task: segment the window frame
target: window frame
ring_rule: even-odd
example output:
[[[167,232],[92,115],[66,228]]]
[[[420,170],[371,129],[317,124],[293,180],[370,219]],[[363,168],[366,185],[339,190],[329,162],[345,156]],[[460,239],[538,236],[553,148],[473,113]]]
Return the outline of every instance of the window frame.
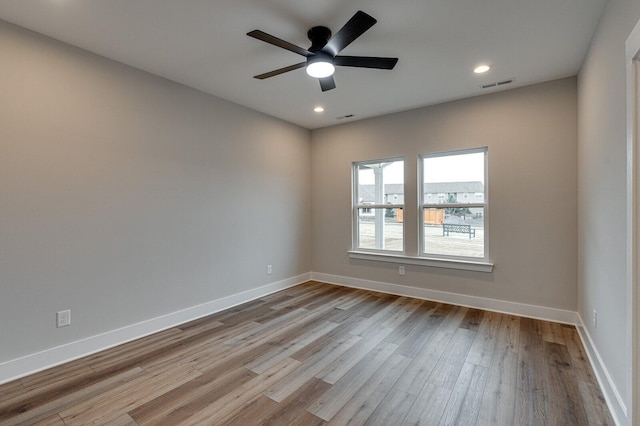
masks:
[[[406,162],[404,157],[391,157],[375,160],[357,161],[352,163],[352,238],[351,251],[375,254],[396,255],[404,255],[406,251],[406,229],[403,218],[402,237],[402,250],[395,250],[363,248],[358,246],[359,242],[359,209],[363,208],[376,209],[398,208],[404,211],[406,207],[404,203],[405,195],[403,197],[403,203],[375,204],[369,204],[359,203],[358,196],[358,175],[359,167],[374,164],[402,161],[403,165],[403,175],[402,179],[403,195],[405,190]]]
[[[488,147],[483,147],[422,154],[418,155],[418,209],[417,213],[418,227],[418,254],[419,258],[448,261],[461,262],[477,262],[482,263],[489,262],[489,225],[488,166]],[[457,155],[473,154],[476,153],[484,153],[484,196],[482,202],[464,203],[438,203],[439,199],[429,203],[425,198],[424,191],[424,161],[426,158],[449,157]],[[430,208],[436,208],[440,209],[449,208],[462,208],[483,208],[484,235],[483,248],[483,257],[479,257],[448,255],[432,253],[427,252],[425,247],[424,216],[425,209]]]

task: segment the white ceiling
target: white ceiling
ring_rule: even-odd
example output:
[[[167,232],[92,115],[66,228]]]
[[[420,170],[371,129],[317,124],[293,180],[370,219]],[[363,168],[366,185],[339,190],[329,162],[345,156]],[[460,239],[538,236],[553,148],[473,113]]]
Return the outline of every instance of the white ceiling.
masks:
[[[575,75],[578,71],[606,0],[367,0],[54,0],[0,0],[0,18],[70,44],[299,125],[312,129],[529,84]],[[335,34],[357,10],[363,10],[377,19],[378,23],[343,51],[345,55],[399,57],[399,62],[393,71],[338,67],[335,75],[336,89],[322,93],[318,84],[301,69],[262,81],[254,79],[254,75],[304,61],[303,57],[246,36],[247,31],[258,29],[308,49],[307,29],[316,25],[328,26]],[[480,85],[515,77],[515,82],[500,89],[481,89]],[[479,63],[490,63],[493,68],[483,76],[473,75],[472,68]],[[326,107],[323,115],[311,111],[316,104]],[[336,120],[348,114],[354,114],[354,118]]]

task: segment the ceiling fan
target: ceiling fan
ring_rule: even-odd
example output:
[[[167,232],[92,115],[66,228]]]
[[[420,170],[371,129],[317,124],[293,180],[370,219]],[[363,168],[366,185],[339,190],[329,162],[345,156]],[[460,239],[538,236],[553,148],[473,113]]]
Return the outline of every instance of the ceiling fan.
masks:
[[[259,30],[251,31],[246,35],[306,57],[306,61],[262,74],[253,77],[257,79],[264,79],[276,76],[291,71],[305,67],[308,75],[319,79],[322,92],[336,88],[333,76],[336,66],[340,66],[383,69],[392,70],[396,64],[399,58],[352,56],[342,56],[337,54],[375,24],[377,20],[364,12],[358,11],[332,38],[330,29],[323,26],[315,26],[308,31],[307,35],[312,44],[309,49],[302,48]]]

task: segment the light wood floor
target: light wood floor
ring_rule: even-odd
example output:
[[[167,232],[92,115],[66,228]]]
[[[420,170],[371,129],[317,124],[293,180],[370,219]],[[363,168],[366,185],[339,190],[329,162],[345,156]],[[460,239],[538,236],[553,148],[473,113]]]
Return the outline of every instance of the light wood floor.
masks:
[[[0,386],[0,424],[76,425],[97,424],[121,425],[152,424],[254,425],[259,424],[289,425],[354,424],[383,425],[447,424],[476,425],[614,425],[574,327],[432,302],[310,282],[243,305],[35,375]]]

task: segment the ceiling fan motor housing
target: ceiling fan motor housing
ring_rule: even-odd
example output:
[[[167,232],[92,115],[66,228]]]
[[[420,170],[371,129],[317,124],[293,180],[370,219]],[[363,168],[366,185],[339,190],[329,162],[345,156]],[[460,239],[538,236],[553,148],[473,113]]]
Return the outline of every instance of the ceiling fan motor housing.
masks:
[[[308,51],[315,53],[321,50],[327,43],[331,37],[332,34],[330,29],[326,27],[322,26],[315,26],[308,31],[307,35],[312,44]]]

